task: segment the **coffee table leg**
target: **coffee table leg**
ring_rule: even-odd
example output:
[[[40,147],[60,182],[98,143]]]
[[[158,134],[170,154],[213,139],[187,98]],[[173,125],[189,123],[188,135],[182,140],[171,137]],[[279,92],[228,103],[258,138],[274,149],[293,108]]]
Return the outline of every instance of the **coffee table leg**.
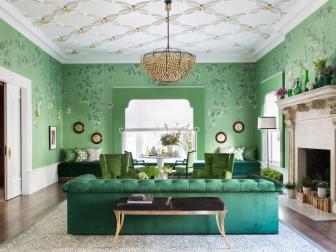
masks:
[[[116,217],[116,230],[115,235],[112,242],[113,247],[116,243],[118,239],[119,234],[121,230],[122,224],[124,218],[122,217],[121,219],[121,215],[119,211],[115,210],[114,212]]]

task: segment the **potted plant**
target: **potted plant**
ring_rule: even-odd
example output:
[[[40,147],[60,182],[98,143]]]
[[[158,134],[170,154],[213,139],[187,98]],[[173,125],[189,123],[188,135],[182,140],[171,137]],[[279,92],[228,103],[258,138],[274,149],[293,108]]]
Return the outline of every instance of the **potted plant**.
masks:
[[[144,168],[143,171],[143,172],[147,174],[148,177],[152,179],[156,177],[160,172],[160,168],[153,166],[148,166]]]
[[[292,199],[296,198],[295,197],[296,184],[294,183],[289,183],[285,184],[285,187],[287,191],[288,198]]]
[[[283,99],[288,92],[288,90],[286,88],[282,87],[283,88],[279,88],[276,92],[276,96],[279,98],[277,99]]]
[[[309,190],[310,192],[312,185],[312,184],[311,180],[309,178],[305,178],[307,179],[304,179],[302,183],[303,191],[304,194],[307,194]]]
[[[327,191],[329,187],[329,186],[328,182],[324,181],[320,181],[317,185],[318,195],[319,198],[325,198],[327,195]]]
[[[326,66],[322,68],[321,67],[320,73],[323,77],[323,84],[330,85],[331,85],[332,79],[333,73],[334,75],[335,70],[334,66],[328,65],[330,66]]]

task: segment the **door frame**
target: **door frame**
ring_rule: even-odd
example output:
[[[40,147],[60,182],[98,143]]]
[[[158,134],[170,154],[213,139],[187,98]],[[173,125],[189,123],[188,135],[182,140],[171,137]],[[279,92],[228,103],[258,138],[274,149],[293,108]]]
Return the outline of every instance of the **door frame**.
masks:
[[[31,80],[4,68],[0,67],[0,81],[13,85],[20,87],[21,91],[21,154],[21,163],[22,185],[22,195],[29,195],[29,175],[32,170],[32,92],[31,87],[32,85]]]

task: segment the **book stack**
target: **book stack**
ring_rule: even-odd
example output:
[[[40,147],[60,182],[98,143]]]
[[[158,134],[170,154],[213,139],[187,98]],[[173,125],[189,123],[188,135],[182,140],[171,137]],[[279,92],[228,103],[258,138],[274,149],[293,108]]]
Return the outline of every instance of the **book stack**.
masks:
[[[154,199],[153,195],[137,194],[132,194],[132,195],[128,197],[127,204],[152,204]]]

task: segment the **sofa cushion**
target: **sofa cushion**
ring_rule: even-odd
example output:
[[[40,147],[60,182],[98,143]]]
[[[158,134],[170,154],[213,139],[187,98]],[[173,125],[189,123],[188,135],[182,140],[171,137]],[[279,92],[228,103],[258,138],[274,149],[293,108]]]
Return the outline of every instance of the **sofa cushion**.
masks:
[[[74,161],[79,162],[84,162],[88,161],[88,154],[86,150],[87,149],[83,149],[75,148],[74,150],[76,154],[76,160]]]
[[[233,152],[236,160],[244,160],[243,155],[245,148],[246,147],[235,147]]]
[[[75,153],[74,149],[63,149],[62,152],[62,161],[65,162],[71,162],[75,161],[76,157],[76,153]]]
[[[102,149],[100,148],[96,149],[94,148],[90,149],[92,148],[88,148],[87,150],[88,156],[88,160],[89,162],[94,161],[98,161],[99,159],[100,153],[101,155]]]
[[[246,147],[243,154],[243,159],[247,161],[255,161],[257,158],[257,151],[256,147]]]

